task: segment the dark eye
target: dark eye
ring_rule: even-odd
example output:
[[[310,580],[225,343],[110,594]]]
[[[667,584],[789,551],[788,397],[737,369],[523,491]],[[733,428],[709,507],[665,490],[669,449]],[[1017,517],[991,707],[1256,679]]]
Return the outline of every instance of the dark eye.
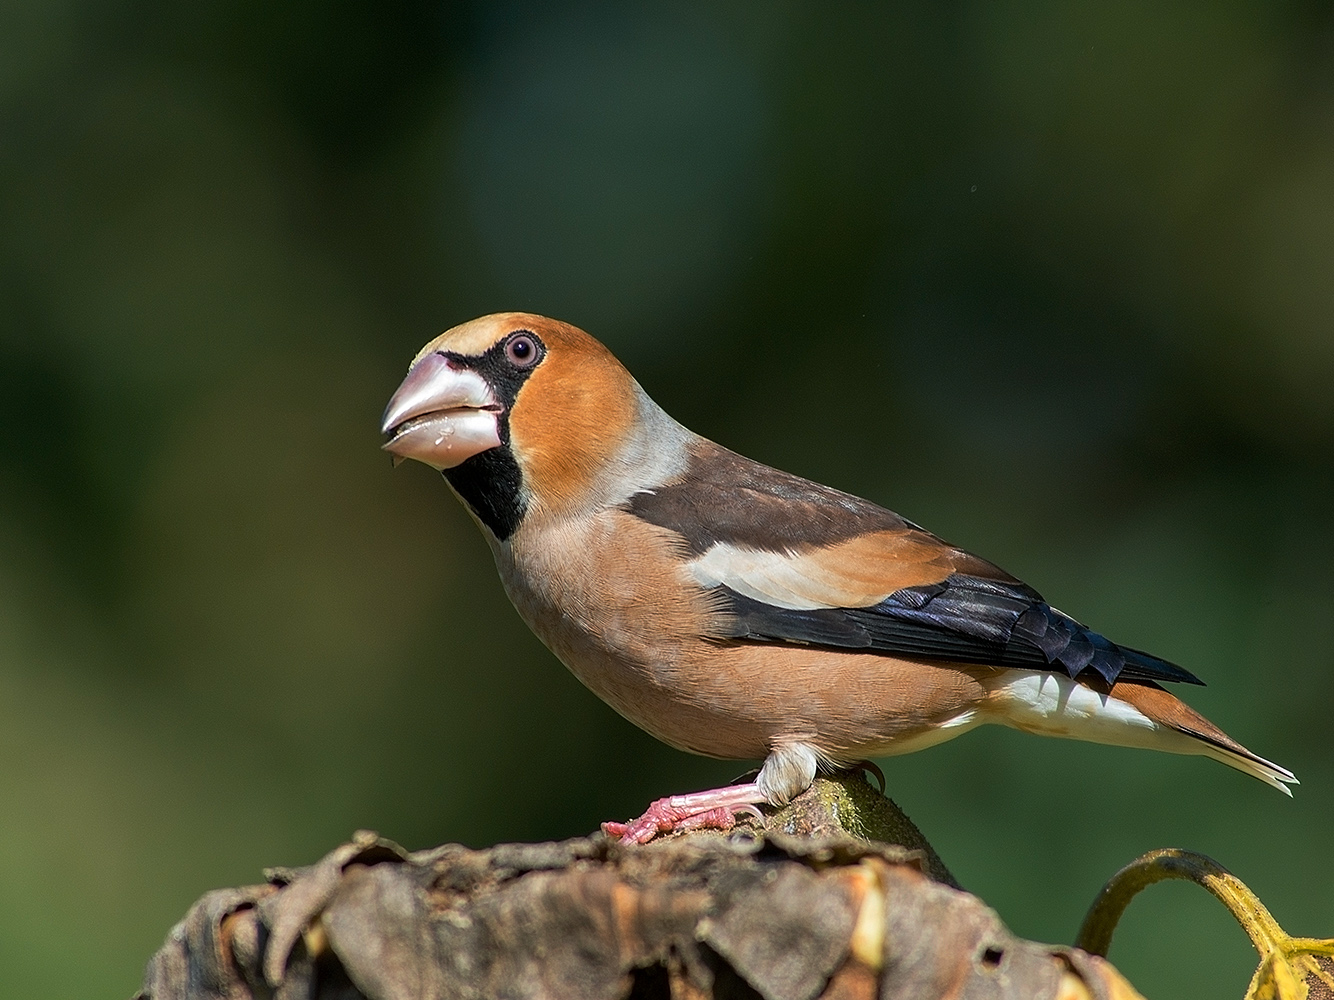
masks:
[[[537,341],[530,334],[520,333],[511,337],[506,345],[506,355],[509,361],[517,367],[524,368],[532,366],[539,359],[539,349]]]

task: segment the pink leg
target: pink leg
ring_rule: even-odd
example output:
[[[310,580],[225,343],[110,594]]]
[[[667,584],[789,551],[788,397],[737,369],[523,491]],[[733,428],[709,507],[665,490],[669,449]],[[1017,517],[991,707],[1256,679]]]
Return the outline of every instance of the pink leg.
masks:
[[[747,813],[763,818],[756,805],[767,801],[755,782],[661,799],[654,801],[642,816],[628,823],[608,822],[601,824],[604,833],[625,843],[647,844],[656,834],[691,829],[705,828],[730,829],[734,824],[736,814]]]

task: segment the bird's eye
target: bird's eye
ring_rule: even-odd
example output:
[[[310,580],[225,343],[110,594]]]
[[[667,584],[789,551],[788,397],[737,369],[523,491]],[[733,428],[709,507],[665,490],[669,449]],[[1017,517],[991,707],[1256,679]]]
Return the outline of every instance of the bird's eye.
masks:
[[[506,345],[506,355],[509,361],[517,367],[524,368],[532,366],[539,359],[539,350],[537,342],[531,335],[520,333],[510,338]]]

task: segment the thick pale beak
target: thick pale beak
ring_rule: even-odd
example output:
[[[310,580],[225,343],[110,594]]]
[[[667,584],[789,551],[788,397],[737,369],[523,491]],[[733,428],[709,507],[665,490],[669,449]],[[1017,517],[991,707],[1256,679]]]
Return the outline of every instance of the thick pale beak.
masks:
[[[388,403],[382,421],[382,430],[390,439],[381,447],[395,456],[395,464],[405,459],[415,459],[439,470],[455,467],[472,456],[500,445],[498,418],[501,409],[486,381],[472,370],[456,367],[441,353],[431,353],[415,364]]]

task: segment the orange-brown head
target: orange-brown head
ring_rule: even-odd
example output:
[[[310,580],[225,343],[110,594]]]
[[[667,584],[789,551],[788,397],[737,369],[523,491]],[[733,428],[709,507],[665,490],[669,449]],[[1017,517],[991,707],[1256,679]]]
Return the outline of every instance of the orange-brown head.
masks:
[[[500,540],[508,538],[531,511],[562,514],[621,500],[629,480],[664,463],[647,459],[646,450],[675,443],[687,434],[656,407],[616,358],[600,342],[573,326],[529,313],[498,313],[471,320],[444,333],[423,347],[385,411],[382,430],[390,437],[383,447],[398,459],[413,458],[440,470],[481,521]]]

